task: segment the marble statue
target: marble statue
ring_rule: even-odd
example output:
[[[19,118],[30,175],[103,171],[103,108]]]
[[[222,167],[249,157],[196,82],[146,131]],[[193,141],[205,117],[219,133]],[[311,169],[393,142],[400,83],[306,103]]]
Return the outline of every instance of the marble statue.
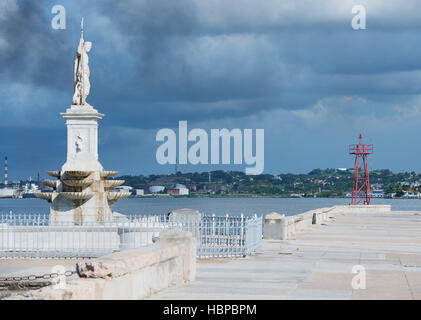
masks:
[[[83,36],[83,19],[82,17],[81,28],[81,36],[80,40],[74,60],[74,94],[72,102],[73,105],[90,105],[86,102],[86,98],[90,92],[90,83],[89,78],[90,74],[89,65],[89,59],[88,54],[90,51],[93,43],[86,41],[85,43]]]

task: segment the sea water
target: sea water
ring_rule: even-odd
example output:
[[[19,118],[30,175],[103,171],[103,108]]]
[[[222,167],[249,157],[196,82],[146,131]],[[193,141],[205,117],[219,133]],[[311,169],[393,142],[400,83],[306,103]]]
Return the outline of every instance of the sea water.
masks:
[[[197,198],[174,197],[168,198],[161,198],[143,197],[141,198],[130,198],[118,201],[113,207],[115,211],[126,214],[140,214],[144,215],[161,214],[165,214],[173,210],[178,209],[186,208],[198,210],[206,214],[210,214],[223,215],[227,214],[236,215],[243,214],[248,215],[252,214],[265,215],[273,211],[287,215],[292,215],[319,208],[330,207],[336,205],[346,205],[350,203],[350,199],[340,198],[209,198],[205,197]],[[48,214],[50,205],[47,201],[39,199],[0,199],[0,213],[6,213],[11,212],[30,214]],[[421,199],[373,199],[372,204],[392,204],[392,210],[404,210],[421,211]]]

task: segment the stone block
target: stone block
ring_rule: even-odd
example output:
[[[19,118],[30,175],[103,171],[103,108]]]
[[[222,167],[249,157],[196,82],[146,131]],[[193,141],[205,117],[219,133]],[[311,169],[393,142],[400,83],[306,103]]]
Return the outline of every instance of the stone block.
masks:
[[[264,219],[263,236],[264,239],[282,239],[284,236],[286,230],[285,229],[285,225],[284,221],[285,215],[274,212],[271,213],[267,215],[266,215]]]

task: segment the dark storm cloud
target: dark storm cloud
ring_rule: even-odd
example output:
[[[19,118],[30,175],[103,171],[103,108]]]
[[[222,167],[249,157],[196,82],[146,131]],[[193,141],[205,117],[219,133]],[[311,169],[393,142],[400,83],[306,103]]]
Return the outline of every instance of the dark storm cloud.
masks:
[[[1,76],[4,81],[18,81],[71,92],[71,64],[78,34],[77,25],[81,15],[86,15],[87,37],[94,42],[91,58],[92,76],[92,92],[89,101],[100,104],[109,113],[117,104],[131,112],[130,120],[121,116],[121,124],[161,127],[163,118],[171,122],[181,116],[192,121],[204,115],[214,119],[246,116],[270,109],[300,109],[313,107],[323,96],[340,94],[349,95],[382,94],[386,90],[395,94],[418,93],[409,82],[403,89],[399,84],[402,77],[393,73],[420,69],[421,46],[417,42],[419,24],[416,14],[412,12],[414,1],[398,7],[395,1],[387,1],[389,6],[380,6],[378,1],[366,2],[370,29],[358,32],[351,29],[351,8],[357,1],[345,1],[339,6],[332,1],[302,1],[298,2],[269,0],[263,5],[257,1],[243,0],[234,3],[216,0],[197,1],[191,0],[140,0],[108,1],[87,4],[76,0],[66,5],[68,30],[58,31],[50,28],[52,1],[17,1],[18,10],[8,12],[0,22],[2,36],[8,45],[0,53],[2,63]],[[406,29],[394,30],[393,25],[401,28],[397,11],[402,10],[412,18],[406,20]],[[383,74],[383,79],[373,82],[369,76]],[[152,108],[159,108],[161,114],[148,113]],[[99,23],[100,19],[109,21],[107,25]]]
[[[316,130],[343,130],[344,123],[359,126],[362,113],[375,126],[383,128],[378,119],[388,118],[387,124],[395,116],[405,120],[413,113],[417,114],[421,91],[421,43],[418,39],[421,31],[421,15],[418,1],[376,0],[351,1],[321,0],[317,1],[255,0],[184,0],[66,1],[67,30],[51,29],[51,9],[56,1],[30,1],[0,0],[0,110],[4,116],[0,120],[3,132],[9,138],[2,141],[2,146],[9,151],[18,140],[22,148],[45,153],[55,161],[61,135],[37,133],[35,127],[65,128],[58,113],[68,108],[72,95],[72,64],[79,37],[80,17],[85,16],[85,39],[93,42],[90,60],[92,89],[87,101],[107,115],[100,123],[101,127],[112,128],[113,139],[105,139],[103,147],[105,159],[116,159],[123,147],[128,149],[141,128],[148,131],[148,139],[153,139],[156,129],[177,126],[179,120],[188,120],[190,125],[210,123],[215,126],[243,126],[266,128],[273,136],[267,140],[274,150],[281,140],[289,144],[288,138],[278,138],[278,130],[285,137],[293,136],[310,144]],[[367,30],[355,31],[351,29],[352,5],[362,4],[367,7]],[[16,135],[20,128],[31,128],[38,139],[30,139],[30,135]],[[153,158],[154,149],[149,149],[148,158]],[[296,158],[306,158],[301,152]],[[325,132],[325,136],[337,134]],[[337,136],[346,137],[345,132]]]
[[[51,17],[49,10],[53,6],[47,5],[52,1],[18,1],[4,0],[7,6],[3,8],[3,19],[0,19],[0,37],[5,44],[0,51],[1,66],[0,71],[0,79],[5,83],[12,82],[22,82],[37,86],[62,89],[71,87],[71,77],[67,83],[63,81],[66,70],[65,64],[62,57],[69,56],[69,50],[66,33],[54,32],[50,25]]]
[[[243,0],[235,3],[223,1],[163,1],[108,1],[107,5],[98,9],[100,13],[110,18],[112,23],[122,36],[128,38],[132,66],[137,70],[131,88],[125,88],[128,95],[119,97],[129,109],[139,112],[139,118],[126,119],[128,123],[142,123],[147,127],[161,126],[182,117],[194,121],[205,115],[211,119],[235,118],[247,116],[271,109],[300,109],[311,108],[324,96],[343,94],[348,95],[415,94],[420,93],[416,85],[418,78],[411,75],[401,75],[400,72],[418,70],[420,66],[421,47],[417,42],[419,23],[418,14],[412,12],[417,4],[412,1],[401,6],[395,1],[388,1],[385,7],[378,1],[364,1],[368,11],[368,23],[371,29],[359,32],[351,29],[352,6],[361,2],[344,0],[340,5],[332,1],[299,1],[267,1],[264,6],[256,1]],[[399,16],[405,14],[411,17],[401,26]],[[160,110],[160,115],[148,112],[152,110]]]
[[[279,61],[273,61],[277,50],[263,37],[245,32],[246,24],[242,26],[242,32],[237,32],[242,25],[228,26],[228,30],[214,30],[216,26],[208,26],[202,20],[202,12],[198,1],[170,1],[132,1],[118,2],[110,1],[104,14],[110,14],[113,22],[122,34],[130,39],[130,52],[137,58],[135,62],[138,69],[138,80],[148,94],[147,100],[152,99],[198,102],[212,102],[237,99],[254,99],[263,95],[270,94],[274,87],[278,88]],[[215,11],[215,16],[221,13]]]

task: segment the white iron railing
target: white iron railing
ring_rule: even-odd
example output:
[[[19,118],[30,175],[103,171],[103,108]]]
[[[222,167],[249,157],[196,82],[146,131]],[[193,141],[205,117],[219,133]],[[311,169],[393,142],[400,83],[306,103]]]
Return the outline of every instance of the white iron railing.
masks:
[[[49,215],[7,213],[9,214],[0,214],[0,258],[88,258],[102,256],[113,252],[147,246],[153,243],[153,238],[158,237],[160,232],[167,230],[182,230],[191,232],[197,243],[197,256],[202,258],[246,256],[256,251],[261,246],[262,232],[262,217],[231,216],[209,216],[203,215],[190,217],[182,216],[155,215],[151,216],[139,215],[128,215],[126,220],[119,222],[105,222],[100,225],[96,223],[86,223],[82,226],[77,226],[70,222],[64,222],[49,224]]]
[[[235,257],[248,255],[260,248],[262,237],[262,217],[253,216],[247,217],[243,215],[237,216],[218,216],[214,215],[208,216],[180,216],[170,217],[169,221],[180,222],[184,231],[190,231],[197,241],[197,256],[201,258],[224,257]]]

